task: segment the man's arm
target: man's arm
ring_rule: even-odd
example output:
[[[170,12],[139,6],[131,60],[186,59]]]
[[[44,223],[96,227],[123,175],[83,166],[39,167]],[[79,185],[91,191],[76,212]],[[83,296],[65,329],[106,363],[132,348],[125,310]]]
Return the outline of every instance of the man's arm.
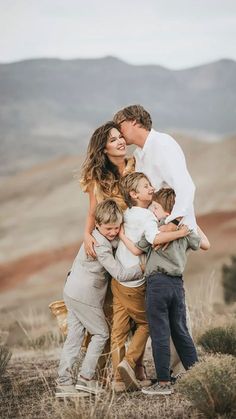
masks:
[[[210,243],[207,237],[204,233],[197,224],[197,229],[198,235],[199,235],[201,240],[200,243],[200,249],[205,250],[209,250],[210,246]]]
[[[120,282],[122,282],[139,279],[142,277],[143,273],[140,265],[138,264],[129,268],[125,268],[121,265],[119,261],[115,260],[114,255],[113,257],[112,247],[107,245],[102,244],[98,246],[95,246],[95,250],[97,257],[97,259],[100,263],[112,277],[116,279]]]

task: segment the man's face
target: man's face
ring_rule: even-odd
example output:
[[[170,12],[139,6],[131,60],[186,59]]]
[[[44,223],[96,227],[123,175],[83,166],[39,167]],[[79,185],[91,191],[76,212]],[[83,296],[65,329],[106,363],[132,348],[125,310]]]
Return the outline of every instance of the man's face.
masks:
[[[119,222],[111,224],[96,224],[96,226],[100,233],[104,236],[110,241],[114,240],[118,234],[120,229],[121,223]]]
[[[135,121],[134,121],[122,120],[119,125],[120,129],[120,131],[125,140],[127,145],[129,145],[133,144],[133,140],[135,135],[135,128],[136,124]]]

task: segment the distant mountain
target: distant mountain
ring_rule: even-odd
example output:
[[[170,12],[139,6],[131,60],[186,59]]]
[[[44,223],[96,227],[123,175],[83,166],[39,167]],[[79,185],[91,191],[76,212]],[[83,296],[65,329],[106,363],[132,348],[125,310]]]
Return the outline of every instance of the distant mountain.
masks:
[[[0,117],[1,131],[0,135],[1,175],[14,172],[44,160],[67,154],[78,154],[85,149],[93,129],[112,117],[115,111],[124,106],[134,103],[141,103],[151,111],[155,128],[159,130],[196,131],[224,135],[236,132],[236,61],[224,60],[184,70],[171,70],[155,65],[136,66],[128,64],[113,57],[107,57],[102,59],[79,59],[75,60],[41,59],[29,60],[8,64],[0,64]]]

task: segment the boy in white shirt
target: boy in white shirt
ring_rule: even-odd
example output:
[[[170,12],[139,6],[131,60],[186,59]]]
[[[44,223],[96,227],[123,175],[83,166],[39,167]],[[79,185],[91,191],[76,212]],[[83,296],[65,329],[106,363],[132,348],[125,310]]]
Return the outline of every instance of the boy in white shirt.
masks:
[[[135,376],[134,370],[137,361],[144,351],[149,334],[145,310],[145,280],[142,275],[137,281],[129,281],[122,285],[116,281],[112,279],[113,305],[113,323],[111,339],[112,357],[115,385],[115,390],[124,385],[126,389],[130,389],[135,390],[141,387]],[[149,243],[156,244],[164,243],[187,235],[189,231],[185,226],[179,230],[172,232],[158,232],[157,219],[148,208],[152,200],[154,190],[146,176],[142,173],[135,172],[126,176],[122,180],[121,187],[123,196],[128,208],[124,213],[124,228],[126,236],[131,240],[135,242],[139,241],[144,234]],[[116,254],[116,260],[126,269],[138,263],[139,258],[133,255],[120,240]],[[136,323],[136,329],[126,352],[125,343],[130,330],[130,321],[131,319]]]

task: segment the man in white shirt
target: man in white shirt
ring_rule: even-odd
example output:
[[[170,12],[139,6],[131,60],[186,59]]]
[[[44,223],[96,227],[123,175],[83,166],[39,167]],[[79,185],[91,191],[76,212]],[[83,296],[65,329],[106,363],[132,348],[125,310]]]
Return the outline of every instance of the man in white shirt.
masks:
[[[166,225],[159,228],[163,231],[174,231],[179,222],[183,223],[197,232],[197,228],[193,204],[195,191],[195,186],[187,169],[185,157],[181,148],[175,140],[168,134],[158,132],[152,129],[152,120],[150,114],[140,105],[132,105],[122,109],[115,114],[113,119],[119,126],[120,131],[125,139],[128,146],[133,144],[137,146],[134,155],[136,162],[135,171],[142,172],[150,179],[153,187],[157,190],[163,187],[170,187],[174,189],[176,195],[175,204],[171,213],[165,220]],[[178,355],[172,346],[172,353],[171,368],[176,373],[182,370]],[[191,327],[187,303],[187,309],[188,327],[191,334]]]
[[[136,161],[136,166],[135,170],[146,174],[157,191],[162,187],[168,186],[174,189],[176,196],[174,208],[170,215],[166,220],[166,224],[168,224],[168,229],[174,230],[179,219],[190,228],[196,230],[196,222],[193,205],[195,189],[195,186],[187,169],[185,157],[181,148],[175,140],[170,135],[158,132],[152,129],[152,122],[150,114],[140,105],[131,105],[117,112],[113,119],[119,125],[120,130],[128,145],[135,144],[137,147],[134,154]]]

